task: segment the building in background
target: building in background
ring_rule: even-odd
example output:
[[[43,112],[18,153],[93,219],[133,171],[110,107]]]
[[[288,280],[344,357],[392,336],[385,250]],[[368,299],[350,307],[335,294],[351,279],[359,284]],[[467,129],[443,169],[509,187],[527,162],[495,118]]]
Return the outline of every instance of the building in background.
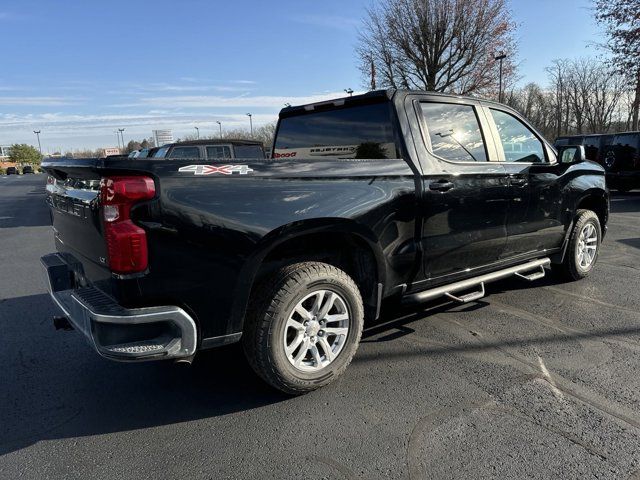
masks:
[[[6,146],[0,145],[0,160],[7,160],[9,156],[9,154],[10,146]]]
[[[106,157],[114,155],[119,155],[122,153],[121,152],[120,148],[112,147],[108,147],[103,149],[103,156]]]
[[[162,146],[169,143],[173,143],[173,139],[172,130],[152,130],[155,146]]]

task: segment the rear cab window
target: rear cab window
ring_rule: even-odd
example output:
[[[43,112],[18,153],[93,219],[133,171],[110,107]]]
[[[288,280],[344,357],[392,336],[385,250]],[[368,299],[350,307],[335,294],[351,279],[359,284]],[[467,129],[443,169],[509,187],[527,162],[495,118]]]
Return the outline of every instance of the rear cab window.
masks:
[[[395,139],[391,105],[387,102],[374,104],[351,106],[330,110],[305,112],[281,118],[278,129],[272,158],[330,158],[393,159],[400,158],[399,148]]]

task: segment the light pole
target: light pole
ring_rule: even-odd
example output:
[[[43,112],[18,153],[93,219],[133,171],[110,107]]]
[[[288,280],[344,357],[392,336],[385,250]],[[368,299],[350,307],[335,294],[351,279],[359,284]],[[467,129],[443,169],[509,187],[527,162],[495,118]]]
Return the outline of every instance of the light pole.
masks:
[[[252,114],[250,113],[245,114],[249,117],[250,123],[250,132],[251,136],[253,136],[253,132],[252,119]]]
[[[33,133],[36,134],[38,142],[38,144],[40,155],[42,155],[41,145],[39,136],[41,132],[41,130],[34,130]]]
[[[352,96],[353,92],[354,91],[350,88],[344,89],[344,91],[350,96]]]
[[[116,134],[118,145],[118,149],[121,150],[120,138],[119,131],[117,130],[113,133],[117,133]]]
[[[200,137],[199,132],[199,127],[196,126],[194,127],[197,133],[197,139],[201,138]]]
[[[222,137],[222,125],[221,121],[216,121],[216,122],[219,126],[219,133],[221,139]]]
[[[122,138],[122,148],[124,151],[125,147],[125,143],[124,140],[123,133],[125,129],[126,128],[121,128],[117,130],[119,131]]]
[[[501,54],[494,57],[495,60],[499,61],[499,97],[498,99],[499,103],[502,103],[502,92],[503,70],[503,61],[507,56],[503,51]]]

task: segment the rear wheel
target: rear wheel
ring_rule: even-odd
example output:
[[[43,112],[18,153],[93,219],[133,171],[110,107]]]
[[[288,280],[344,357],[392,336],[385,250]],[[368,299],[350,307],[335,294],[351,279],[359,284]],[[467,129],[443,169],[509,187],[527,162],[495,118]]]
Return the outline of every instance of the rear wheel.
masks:
[[[569,241],[563,263],[551,266],[554,272],[563,278],[569,280],[578,280],[584,278],[590,274],[594,267],[598,256],[601,239],[601,228],[598,217],[593,211],[587,210],[578,210],[575,222],[570,234]]]
[[[305,262],[287,266],[266,278],[252,297],[252,303],[248,312],[243,340],[245,353],[254,370],[269,384],[287,393],[300,394],[316,389],[331,382],[344,371],[353,358],[361,336],[364,316],[361,295],[355,282],[343,271],[331,265],[318,262]]]

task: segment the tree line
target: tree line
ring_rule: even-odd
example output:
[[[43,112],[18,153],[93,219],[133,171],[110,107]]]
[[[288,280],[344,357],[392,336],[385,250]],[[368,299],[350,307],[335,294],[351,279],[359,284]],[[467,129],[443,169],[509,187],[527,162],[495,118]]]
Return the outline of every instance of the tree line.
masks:
[[[202,140],[235,139],[248,139],[262,141],[265,147],[271,147],[274,137],[276,126],[276,122],[274,121],[253,129],[253,133],[248,129],[242,128],[223,130],[222,135],[218,134],[200,135],[199,137],[195,135],[187,135],[176,140],[177,142],[184,141],[190,141],[198,139]],[[64,152],[63,156],[70,158],[89,158],[102,157],[104,154],[104,149],[83,149],[71,150]],[[137,150],[155,147],[153,138],[148,138],[141,140],[130,140],[122,150],[122,154],[127,155]]]
[[[640,11],[638,0],[593,0],[593,15],[606,32],[606,41],[598,46],[605,56],[594,58],[555,60],[547,70],[550,82],[544,86],[532,82],[521,88],[514,87],[518,80],[516,58],[515,25],[509,9],[508,0],[382,0],[366,11],[356,52],[365,85],[372,89],[388,87],[416,89],[498,99],[501,86],[504,93],[503,101],[521,112],[543,133],[550,138],[568,133],[600,133],[616,130],[637,130],[640,105]]]
[[[629,130],[633,129],[633,96],[623,76],[611,71],[606,62],[593,58],[555,60],[547,69],[549,83],[544,87],[534,82],[521,87],[509,89],[504,96],[504,103],[521,112],[543,135],[552,140],[558,136],[570,134],[604,133]]]

